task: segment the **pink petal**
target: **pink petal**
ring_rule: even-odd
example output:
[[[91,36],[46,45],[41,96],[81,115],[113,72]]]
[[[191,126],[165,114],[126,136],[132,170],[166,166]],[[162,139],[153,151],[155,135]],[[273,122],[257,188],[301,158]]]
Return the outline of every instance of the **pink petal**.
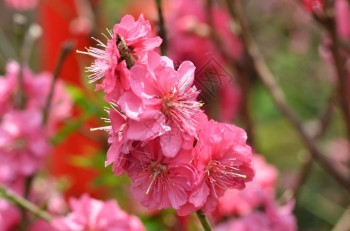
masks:
[[[181,148],[182,144],[182,140],[181,131],[175,128],[172,128],[171,131],[168,132],[161,136],[160,137],[160,143],[164,156],[169,157],[175,157]]]

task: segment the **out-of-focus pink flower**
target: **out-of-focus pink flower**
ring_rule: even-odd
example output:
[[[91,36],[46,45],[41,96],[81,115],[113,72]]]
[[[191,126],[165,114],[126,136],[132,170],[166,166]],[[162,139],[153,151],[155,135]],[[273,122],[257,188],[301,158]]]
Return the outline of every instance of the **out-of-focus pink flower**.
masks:
[[[30,10],[34,8],[38,5],[38,0],[5,0],[6,5],[16,10],[21,11]]]
[[[303,0],[303,3],[306,10],[310,12],[317,12],[322,10],[323,6],[323,0]]]
[[[200,67],[206,63],[210,58],[214,57],[217,61],[221,61],[222,58],[216,46],[211,39],[209,30],[214,29],[224,44],[232,58],[237,58],[241,55],[242,49],[241,43],[236,35],[232,31],[230,17],[226,10],[220,8],[215,5],[212,12],[213,23],[213,27],[212,29],[208,23],[208,18],[205,6],[203,2],[199,0],[192,1],[190,5],[186,0],[177,0],[172,2],[172,12],[175,12],[169,15],[168,24],[172,29],[169,35],[169,56],[174,59],[176,63],[186,60],[191,60],[198,67]]]
[[[101,231],[112,231],[116,230],[135,231],[144,231],[145,229],[142,224],[140,220],[136,217],[128,214],[119,208],[118,204],[114,200],[110,200],[105,202],[90,198],[88,195],[84,195],[79,199],[70,199],[69,203],[72,210],[67,216],[63,217],[56,217],[51,223],[52,227],[57,231],[84,231],[88,230]]]
[[[108,101],[116,101],[122,93],[130,88],[129,83],[129,74],[125,61],[120,62],[121,57],[117,45],[119,41],[118,34],[125,40],[126,44],[131,52],[132,56],[135,60],[139,59],[149,51],[153,50],[160,45],[162,41],[160,37],[154,37],[151,28],[149,21],[144,19],[142,13],[136,22],[132,16],[127,15],[122,18],[120,23],[115,25],[112,31],[108,30],[109,36],[106,46],[101,40],[96,40],[101,48],[91,48],[87,49],[87,52],[81,52],[91,56],[96,59],[91,66],[87,68],[87,71],[91,73],[89,77],[91,82],[95,82],[105,76],[103,82],[97,86],[97,90],[103,90],[106,94],[105,99]]]
[[[350,143],[345,139],[335,139],[337,140],[333,140],[328,144],[327,149],[327,153],[328,155],[333,161],[336,166],[336,168],[344,172],[344,174],[348,174],[350,172],[348,166],[350,162]]]
[[[50,177],[44,178],[40,177],[36,177],[33,182],[31,186],[31,191],[29,197],[32,203],[36,204],[40,207],[46,207],[46,210],[50,213],[56,215],[64,214],[68,210],[68,206],[63,196],[57,189],[58,188],[57,183],[54,178]]]
[[[46,101],[50,91],[50,87],[53,76],[46,71],[36,75],[31,72],[28,67],[24,67],[22,71],[23,77],[26,109],[41,110],[45,107]],[[1,116],[8,111],[15,109],[15,99],[18,95],[19,84],[18,81],[18,76],[20,73],[20,67],[18,63],[14,61],[9,61],[6,66],[6,73],[4,77],[0,79],[0,116]],[[70,116],[72,106],[72,102],[69,96],[65,90],[63,82],[59,80],[56,83],[49,114],[48,126],[51,133],[58,122]]]
[[[78,17],[71,21],[70,26],[70,30],[72,34],[83,36],[87,36],[92,33],[93,27],[93,23],[91,19],[87,17],[81,16]]]
[[[44,220],[40,219],[36,221],[35,220],[34,224],[31,225],[28,229],[28,231],[47,231],[52,230],[52,227],[49,222],[48,222]]]
[[[185,150],[181,150],[175,158],[168,158],[164,156],[160,147],[160,143],[159,138],[143,146],[140,144],[135,150],[131,152],[129,161],[128,174],[133,182],[131,188],[132,195],[144,206],[150,209],[162,209],[172,207],[176,209],[183,205],[187,202],[188,195],[197,179],[196,171],[190,163],[192,157],[190,151]]]
[[[346,39],[350,39],[350,23],[349,25],[350,19],[350,8],[349,3],[345,0],[336,0],[335,3],[335,13],[337,28],[338,32],[341,37]]]
[[[219,198],[223,196],[225,191],[229,189],[237,189],[241,190],[245,187],[245,183],[251,181],[254,175],[254,171],[251,164],[252,152],[250,147],[246,143],[247,136],[244,130],[233,125],[218,123],[211,120],[199,131],[199,138],[193,152],[194,164],[198,170],[200,179],[198,184],[191,193],[188,204],[182,207],[180,211],[181,215],[187,214],[201,208],[205,213],[209,213],[216,208]]]
[[[174,157],[186,141],[186,135],[196,137],[196,129],[197,123],[196,118],[201,111],[200,106],[202,104],[195,99],[199,93],[193,85],[195,67],[191,62],[186,61],[181,64],[176,72],[171,63],[166,59],[156,54],[149,53],[147,65],[143,64],[136,64],[130,71],[130,75],[131,91],[127,92],[119,99],[118,103],[128,118],[130,118],[129,123],[128,138],[134,140],[145,140],[154,138],[160,136],[163,151],[165,156]]]
[[[274,198],[277,178],[277,169],[273,166],[266,163],[263,157],[255,154],[252,160],[255,170],[257,173],[252,182],[248,183],[246,188],[242,191],[232,190],[227,190],[224,195],[224,196],[219,199],[219,203],[216,209],[212,214],[213,217],[216,218],[233,215],[245,215],[249,214],[268,198]]]
[[[19,224],[21,215],[19,209],[13,205],[9,202],[4,199],[0,199],[0,231],[7,231],[12,230]]]
[[[230,59],[238,59],[242,52],[242,46],[240,41],[232,30],[230,17],[226,10],[220,8],[214,5],[212,9],[213,28],[208,23],[208,17],[206,13],[206,8],[202,1],[198,0],[194,0],[189,5],[187,1],[181,0],[172,1],[174,13],[169,15],[168,26],[173,29],[169,33],[169,56],[175,60],[175,63],[179,63],[186,59],[192,61],[199,71],[196,75],[195,84],[202,92],[201,97],[213,97],[213,95],[206,95],[206,90],[209,88],[214,91],[213,86],[208,86],[207,82],[211,83],[215,81],[220,84],[216,86],[220,95],[220,106],[219,117],[222,122],[232,121],[238,110],[240,99],[239,91],[234,81],[226,73],[225,76],[218,72],[211,75],[212,80],[208,81],[204,78],[209,76],[207,65],[210,65],[210,61],[214,60],[220,73],[225,67],[225,61],[216,45],[211,38],[211,30],[214,30],[225,46],[225,51],[230,57]],[[210,102],[207,106],[211,107]],[[218,104],[215,101],[215,106]],[[212,100],[206,100],[209,102]]]
[[[279,208],[270,200],[265,205],[265,211],[255,211],[245,216],[238,218],[233,218],[223,223],[218,224],[214,229],[216,231],[277,231],[297,231],[296,223],[295,219],[291,212],[293,207],[293,203],[288,204],[283,207]]]
[[[230,76],[223,76],[218,78],[221,85],[219,87],[219,92],[218,92],[220,100],[220,122],[225,122],[230,123],[237,114],[239,110],[241,99],[241,93],[239,87],[238,87]]]
[[[42,167],[46,156],[49,154],[50,148],[46,135],[42,126],[42,111],[26,110],[19,111],[16,110],[9,112],[4,115],[0,124],[0,182],[13,180],[20,176],[28,176],[32,174]]]

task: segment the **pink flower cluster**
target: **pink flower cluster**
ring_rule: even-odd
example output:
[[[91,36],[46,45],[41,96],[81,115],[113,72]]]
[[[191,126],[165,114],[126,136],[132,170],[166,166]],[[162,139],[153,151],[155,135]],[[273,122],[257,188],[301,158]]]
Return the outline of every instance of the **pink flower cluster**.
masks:
[[[128,214],[124,211],[120,209],[118,205],[113,199],[106,202],[90,198],[88,195],[84,195],[79,199],[71,198],[69,202],[72,211],[65,216],[55,218],[47,227],[51,227],[51,229],[36,229],[36,231],[52,230],[59,231],[84,231],[88,230],[103,231],[112,231],[116,230],[131,231],[146,231],[140,220],[136,217]],[[44,228],[44,224],[41,225]]]
[[[54,93],[46,128],[43,123],[43,111],[49,94],[52,77],[49,73],[34,74],[25,66],[21,71],[18,63],[12,61],[7,64],[5,76],[0,76],[0,176],[0,182],[4,183],[11,182],[20,177],[26,177],[31,175],[43,166],[44,160],[50,150],[50,145],[48,141],[48,136],[54,132],[58,122],[70,115],[71,101],[64,89],[63,83],[58,80]],[[18,106],[19,86],[19,75],[23,76],[23,87],[24,99],[23,106]]]
[[[138,218],[123,211],[113,199],[105,202],[91,198],[87,195],[82,195],[80,199],[72,198],[69,199],[69,207],[66,203],[62,195],[56,190],[57,186],[55,181],[51,178],[47,179],[35,178],[29,197],[30,201],[38,206],[48,208],[46,209],[54,219],[50,222],[40,219],[34,219],[28,226],[28,231],[84,231],[88,230],[101,231],[112,231],[116,230],[131,231],[146,231]],[[21,220],[21,213],[19,208],[7,201],[0,199],[0,231],[18,230]],[[8,186],[20,195],[23,195],[24,189],[24,179],[20,179]],[[72,210],[68,213],[68,207]]]
[[[16,10],[21,11],[30,10],[34,8],[38,5],[38,1],[40,0],[5,0],[5,3],[10,7]]]
[[[262,156],[254,155],[253,161],[255,169],[258,173],[254,179],[244,190],[240,191],[229,190],[225,192],[224,196],[219,199],[219,203],[215,211],[211,213],[212,218],[216,221],[217,224],[215,230],[222,231],[220,230],[255,231],[265,230],[282,231],[295,231],[297,228],[295,219],[292,213],[294,202],[288,202],[284,207],[278,207],[274,201],[277,176],[277,169],[273,166],[266,163]]]
[[[20,211],[14,206],[10,204],[11,203],[4,199],[0,199],[0,231],[6,231],[10,230],[18,224],[20,220],[21,214],[20,216]]]
[[[207,213],[215,209],[219,199],[227,189],[241,189],[245,188],[245,183],[252,180],[254,173],[251,162],[252,153],[251,149],[246,143],[246,133],[241,129],[233,125],[226,124],[209,121],[201,109],[202,103],[196,100],[199,92],[193,84],[194,79],[195,67],[190,61],[183,61],[176,70],[172,60],[165,56],[160,56],[155,50],[160,45],[162,40],[152,34],[150,23],[144,19],[142,14],[136,22],[132,16],[126,15],[109,33],[107,45],[98,40],[100,48],[89,48],[86,53],[97,59],[87,69],[91,74],[89,79],[93,82],[103,78],[102,82],[96,86],[97,90],[103,90],[105,94],[105,100],[111,105],[108,111],[110,126],[100,128],[108,132],[111,145],[107,153],[106,166],[112,164],[115,175],[127,173],[132,180],[131,193],[142,205],[150,209],[163,209],[172,207],[177,210],[180,215],[186,215],[199,209]]]

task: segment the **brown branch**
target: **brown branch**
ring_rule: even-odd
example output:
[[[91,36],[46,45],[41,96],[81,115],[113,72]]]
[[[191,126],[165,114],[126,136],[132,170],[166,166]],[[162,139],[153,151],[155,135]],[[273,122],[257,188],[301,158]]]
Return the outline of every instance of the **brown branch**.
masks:
[[[231,4],[232,9],[235,13],[236,17],[241,28],[242,38],[247,50],[253,61],[254,68],[263,84],[266,88],[271,96],[273,100],[281,111],[289,120],[300,136],[305,145],[308,149],[315,160],[317,160],[324,169],[330,173],[339,184],[343,186],[346,190],[350,192],[350,181],[341,173],[338,170],[333,164],[331,160],[325,156],[317,145],[313,137],[306,132],[300,121],[288,105],[283,93],[276,81],[275,78],[269,69],[259,49],[251,37],[246,18],[243,8],[241,4],[240,0],[234,0],[232,6]]]
[[[209,29],[211,39],[214,41],[215,45],[221,55],[227,63],[231,63],[230,67],[232,71],[237,79],[240,86],[242,92],[242,96],[241,109],[240,114],[243,121],[244,127],[247,133],[248,138],[247,143],[252,146],[256,150],[255,138],[254,133],[254,125],[253,120],[251,114],[251,110],[249,106],[249,100],[251,95],[252,79],[252,74],[254,74],[250,70],[251,63],[247,53],[243,51],[242,57],[242,61],[234,60],[231,56],[228,51],[223,45],[224,44],[221,40],[220,36],[216,33],[215,28],[213,17],[213,0],[207,0],[206,5],[206,12],[208,24],[210,27],[210,31]]]
[[[348,86],[348,81],[346,69],[346,59],[342,53],[340,49],[341,47],[347,49],[350,47],[348,41],[344,40],[339,37],[336,25],[334,10],[334,1],[325,1],[325,4],[323,12],[313,13],[313,17],[319,24],[325,28],[330,36],[332,41],[331,50],[334,62],[335,69],[337,76],[337,83],[339,98],[339,102],[341,110],[344,120],[348,139],[350,140],[350,96]]]
[[[334,104],[334,103],[337,93],[338,92],[334,91],[329,98],[329,99],[320,117],[321,117],[318,122],[316,130],[312,136],[316,139],[320,138],[326,131],[331,121]]]
[[[167,34],[165,26],[164,18],[162,8],[162,0],[156,0],[156,3],[158,15],[158,34],[162,39],[163,40],[160,47],[161,49],[161,53],[162,55],[166,55],[167,45]]]
[[[61,71],[63,64],[64,61],[68,55],[72,50],[75,44],[71,41],[67,41],[69,42],[65,42],[62,46],[61,52],[57,61],[57,63],[53,74],[53,78],[51,83],[48,97],[47,97],[45,105],[43,111],[43,124],[45,125],[47,123],[50,109],[54,93],[54,89],[59,75]]]
[[[309,153],[308,152],[304,158],[303,158],[299,172],[294,183],[294,184],[291,189],[287,190],[287,197],[291,197],[295,198],[297,197],[302,186],[305,183],[311,172],[312,164],[314,160],[313,156]],[[321,114],[319,121],[317,121],[317,126],[315,130],[312,135],[313,139],[318,139],[323,136],[327,129],[330,123],[334,101],[335,96],[337,92],[333,92],[329,98],[329,99]]]
[[[338,87],[340,99],[339,99],[345,123],[347,135],[349,140],[350,140],[350,106],[348,88],[348,81],[345,68],[345,64],[346,60],[344,59],[340,53],[340,48],[339,50],[340,43],[337,31],[336,30],[335,25],[332,25],[334,26],[328,28],[330,35],[331,33],[332,43],[333,41],[331,48],[335,65],[338,79]]]
[[[313,156],[308,153],[305,157],[301,166],[300,169],[299,173],[297,177],[294,185],[291,190],[292,190],[291,195],[293,198],[297,198],[298,195],[302,186],[306,181],[311,172],[313,160]]]

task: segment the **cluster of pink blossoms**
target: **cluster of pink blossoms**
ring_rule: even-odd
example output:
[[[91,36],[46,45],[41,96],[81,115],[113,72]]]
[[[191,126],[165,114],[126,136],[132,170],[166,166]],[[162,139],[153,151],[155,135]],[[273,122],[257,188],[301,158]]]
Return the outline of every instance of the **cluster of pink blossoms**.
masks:
[[[52,79],[52,75],[48,73],[34,74],[25,66],[21,68],[19,64],[13,61],[9,61],[6,66],[6,72],[4,76],[0,76],[0,183],[10,188],[20,195],[24,195],[25,179],[32,176],[43,167],[46,158],[50,152],[51,148],[49,141],[49,136],[55,132],[58,124],[70,114],[71,108],[71,99],[65,91],[63,83],[59,80],[56,85],[46,123],[44,123],[44,109],[50,90]],[[0,230],[3,231],[11,230],[19,224],[21,215],[19,209],[5,199],[0,199]],[[21,88],[19,83],[20,75],[23,80],[23,85]],[[24,97],[20,99],[21,91]]]
[[[109,132],[109,141],[111,145],[107,154],[106,165],[112,164],[115,175],[127,173],[132,180],[131,193],[142,205],[150,209],[164,209],[172,207],[177,210],[180,215],[186,215],[200,209],[207,213],[213,210],[227,189],[243,189],[246,183],[252,180],[254,173],[251,161],[252,155],[251,149],[246,143],[247,136],[244,130],[233,125],[219,123],[208,119],[201,109],[201,103],[196,98],[200,92],[193,86],[195,67],[190,61],[183,61],[176,70],[172,60],[165,56],[160,56],[156,51],[162,41],[159,37],[154,37],[149,22],[141,15],[136,22],[132,16],[127,15],[110,31],[107,45],[98,40],[100,48],[90,48],[85,53],[97,59],[87,69],[90,73],[91,82],[104,78],[96,88],[105,92],[105,99],[110,105],[108,120],[112,125],[100,128]]]
[[[5,0],[4,2],[10,7],[16,10],[21,11],[30,10],[34,8],[38,5],[39,0]]]
[[[18,178],[32,175],[43,166],[45,158],[49,153],[50,149],[50,145],[48,141],[48,136],[54,132],[58,122],[69,116],[71,109],[71,101],[64,89],[63,83],[59,81],[56,85],[48,118],[47,123],[45,128],[43,121],[43,111],[49,94],[52,77],[49,73],[34,74],[25,66],[21,71],[18,63],[12,61],[7,64],[5,76],[0,76],[0,176],[0,182],[4,183],[11,182]],[[23,76],[23,88],[24,98],[21,107],[19,104],[19,92],[21,88],[19,86],[19,75]]]
[[[219,203],[216,209],[210,214],[216,224],[215,230],[222,231],[220,230],[255,231],[265,230],[268,231],[293,231],[297,230],[295,217],[292,215],[292,211],[294,204],[292,200],[282,207],[277,206],[275,200],[275,191],[277,180],[277,169],[273,166],[266,163],[263,157],[258,155],[254,155],[253,159],[255,170],[260,173],[257,174],[252,183],[248,184],[244,190],[240,191],[229,190],[225,192],[224,196],[219,199]]]
[[[79,199],[70,199],[69,203],[72,210],[70,213],[63,217],[58,217],[54,219],[48,227],[56,231],[84,231],[88,230],[105,231],[123,230],[128,231],[146,231],[140,220],[136,217],[128,214],[119,208],[118,204],[113,199],[105,202],[90,198],[88,195],[84,195]],[[35,230],[38,231],[43,231],[46,229]],[[44,228],[44,224],[40,225]]]

